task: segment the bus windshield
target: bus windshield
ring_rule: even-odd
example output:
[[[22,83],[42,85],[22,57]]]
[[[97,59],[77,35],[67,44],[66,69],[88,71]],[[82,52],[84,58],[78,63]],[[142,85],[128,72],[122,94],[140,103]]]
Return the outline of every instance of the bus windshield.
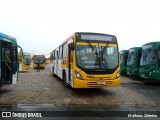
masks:
[[[98,70],[113,69],[118,66],[118,51],[117,46],[106,46],[108,45],[104,46],[88,45],[77,45],[76,48],[76,58],[77,64],[80,68],[87,69],[94,69]]]
[[[121,53],[120,56],[120,64],[125,64],[127,59],[127,54],[125,54]]]
[[[135,64],[137,57],[136,58],[136,53],[134,52],[132,52],[128,54],[127,65],[130,65]]]
[[[30,65],[30,58],[28,56],[24,56],[23,61],[24,59],[24,64],[26,65]]]
[[[38,60],[40,60],[40,64],[46,63],[45,62],[45,57],[36,57],[34,61],[34,63],[38,63]]]
[[[152,65],[157,63],[157,57],[156,50],[154,49],[147,49],[149,50],[144,50],[142,53],[142,55],[140,65]]]

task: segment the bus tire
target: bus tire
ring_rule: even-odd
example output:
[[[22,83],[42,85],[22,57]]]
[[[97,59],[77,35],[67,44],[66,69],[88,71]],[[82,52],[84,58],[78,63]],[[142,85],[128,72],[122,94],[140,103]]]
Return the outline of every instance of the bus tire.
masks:
[[[56,74],[54,74],[54,67],[52,67],[53,77],[56,77]]]
[[[67,82],[67,78],[65,72],[63,75],[64,84],[66,88],[69,88],[69,84]]]

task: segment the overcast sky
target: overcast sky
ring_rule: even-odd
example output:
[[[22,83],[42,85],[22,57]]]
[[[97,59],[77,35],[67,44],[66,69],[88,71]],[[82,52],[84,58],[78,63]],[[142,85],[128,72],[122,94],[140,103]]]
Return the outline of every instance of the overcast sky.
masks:
[[[124,49],[128,49],[132,47],[138,47],[148,42],[156,41],[160,41],[160,0],[0,0],[0,32],[14,37],[17,39],[18,43],[24,50],[26,52],[37,54],[48,54],[60,44],[69,36],[74,32],[94,32],[110,34],[117,36],[118,41],[120,50]]]

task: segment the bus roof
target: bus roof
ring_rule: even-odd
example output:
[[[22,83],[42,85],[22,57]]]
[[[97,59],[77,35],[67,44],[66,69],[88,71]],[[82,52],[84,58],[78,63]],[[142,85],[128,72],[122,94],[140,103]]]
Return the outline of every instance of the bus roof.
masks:
[[[45,55],[33,55],[33,57],[45,57]]]
[[[120,53],[126,53],[130,50],[121,50]]]
[[[89,32],[75,32],[68,37],[68,38],[63,41],[63,43],[64,43],[74,36],[76,34],[93,34],[102,35],[115,36],[115,35],[106,34],[102,33]]]
[[[17,43],[16,39],[15,38],[5,34],[1,33],[0,32],[0,37],[8,39],[13,41]]]
[[[133,47],[128,50],[135,49],[142,49],[142,47]]]
[[[57,50],[58,50],[61,45],[62,45],[73,38],[76,34],[91,34],[102,35],[106,35],[116,37],[115,35],[106,34],[102,33],[88,32],[75,32],[72,34],[63,41],[62,44],[61,44],[52,51]]]
[[[102,33],[89,32],[75,32],[75,34],[95,34],[104,35],[115,36],[115,35],[106,34]]]
[[[149,44],[160,44],[160,41],[156,41],[152,42],[146,43],[142,46]]]

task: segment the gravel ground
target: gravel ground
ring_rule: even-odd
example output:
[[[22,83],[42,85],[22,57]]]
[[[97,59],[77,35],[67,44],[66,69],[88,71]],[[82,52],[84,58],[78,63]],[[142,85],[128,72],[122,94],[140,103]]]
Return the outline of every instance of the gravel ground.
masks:
[[[64,87],[64,84],[62,80],[53,77],[51,71],[50,73],[49,65],[47,65],[46,69],[39,71],[41,72],[36,72],[36,70],[31,69],[31,70],[27,72],[19,73],[19,80],[17,84],[4,86],[0,92],[0,104],[14,104],[12,105],[21,104],[67,104],[65,105],[72,104],[76,104],[80,105],[81,104],[92,105],[113,106],[119,105],[132,106],[138,106],[136,107],[143,106],[156,106],[156,103],[155,103],[148,98],[137,92],[125,87],[125,83],[134,82],[140,82],[138,81],[133,81],[124,77],[121,77],[121,81],[122,85],[118,87],[103,88],[97,89],[69,89]]]

